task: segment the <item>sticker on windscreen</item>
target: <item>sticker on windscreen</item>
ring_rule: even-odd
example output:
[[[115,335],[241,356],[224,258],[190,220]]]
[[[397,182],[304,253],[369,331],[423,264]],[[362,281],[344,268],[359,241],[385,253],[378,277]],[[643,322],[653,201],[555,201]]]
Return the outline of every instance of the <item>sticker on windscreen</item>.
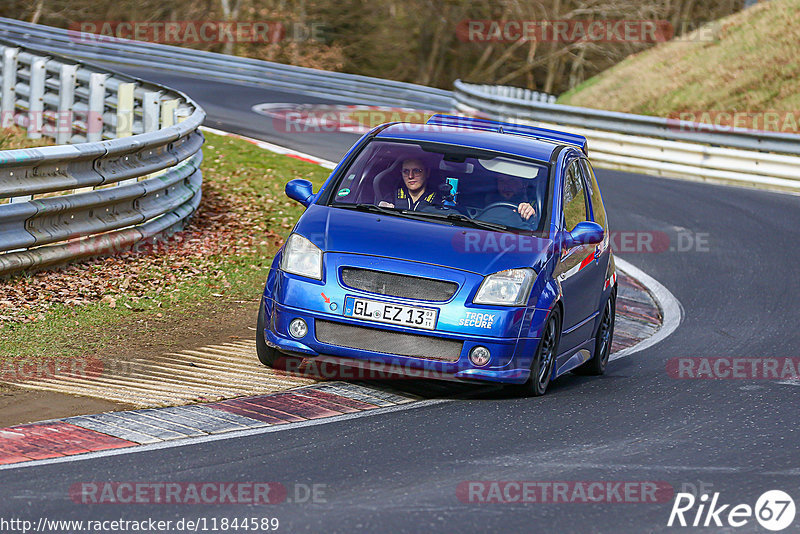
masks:
[[[337,196],[342,197],[346,196],[350,194],[350,189],[346,188],[345,188],[338,191]]]

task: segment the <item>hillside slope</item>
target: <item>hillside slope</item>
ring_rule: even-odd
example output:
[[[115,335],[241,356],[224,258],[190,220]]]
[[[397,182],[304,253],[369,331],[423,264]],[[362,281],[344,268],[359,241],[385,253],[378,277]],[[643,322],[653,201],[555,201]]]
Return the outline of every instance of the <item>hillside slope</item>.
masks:
[[[800,0],[763,1],[748,9],[720,20],[706,28],[632,56],[560,97],[557,103],[611,110],[661,116],[674,116],[678,112],[702,112],[708,110],[755,113],[767,111],[791,112],[771,127],[768,123],[764,129],[797,130],[796,117],[800,108]]]

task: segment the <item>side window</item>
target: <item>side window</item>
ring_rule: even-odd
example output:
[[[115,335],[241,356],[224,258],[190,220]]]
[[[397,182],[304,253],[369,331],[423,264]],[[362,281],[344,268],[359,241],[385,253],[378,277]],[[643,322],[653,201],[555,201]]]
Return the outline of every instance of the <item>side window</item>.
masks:
[[[588,220],[585,195],[583,183],[578,166],[578,161],[574,160],[569,166],[566,171],[564,178],[563,203],[564,207],[565,229],[570,231],[580,222]]]
[[[594,221],[601,225],[604,229],[608,229],[605,209],[604,208],[600,191],[594,172],[588,160],[582,159],[581,164],[582,169],[586,178],[586,181],[589,185],[589,190],[590,202],[591,202]]]

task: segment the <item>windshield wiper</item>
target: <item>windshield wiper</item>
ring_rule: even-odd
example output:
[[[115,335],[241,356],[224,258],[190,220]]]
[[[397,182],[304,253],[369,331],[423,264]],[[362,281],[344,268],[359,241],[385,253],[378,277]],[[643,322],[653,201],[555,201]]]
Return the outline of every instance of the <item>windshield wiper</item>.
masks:
[[[360,203],[356,204],[346,203],[340,203],[338,204],[332,204],[332,206],[336,207],[360,210],[361,211],[365,211],[389,214],[396,215],[400,213],[399,210],[391,208],[387,208],[368,203]]]
[[[332,204],[332,206],[337,207],[357,210],[396,216],[406,217],[416,219],[423,219],[423,217],[419,216],[417,212],[394,208],[383,207],[368,203],[348,204],[350,203],[342,203],[340,204]]]
[[[502,224],[472,219],[467,216],[460,213],[456,213],[442,214],[425,211],[419,212],[405,209],[391,208],[383,207],[368,203],[348,204],[350,203],[340,203],[332,206],[390,215],[401,216],[418,220],[422,220],[434,218],[443,220],[465,222],[475,227],[489,230],[502,231],[507,231],[511,228]]]
[[[428,216],[441,219],[455,221],[465,222],[473,226],[484,229],[493,230],[500,230],[502,231],[509,230],[508,226],[502,224],[473,219],[463,214],[459,213],[440,214],[428,212],[419,212]]]

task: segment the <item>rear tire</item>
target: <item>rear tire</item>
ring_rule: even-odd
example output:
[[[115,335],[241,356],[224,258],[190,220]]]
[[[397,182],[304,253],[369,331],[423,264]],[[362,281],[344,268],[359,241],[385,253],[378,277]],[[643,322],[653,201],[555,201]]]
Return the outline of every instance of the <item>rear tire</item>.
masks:
[[[257,320],[256,335],[256,346],[258,358],[263,365],[273,368],[275,368],[279,358],[281,357],[281,353],[274,348],[267,345],[265,338],[265,314],[263,301],[259,306],[259,311]]]
[[[597,333],[595,337],[595,343],[594,354],[592,358],[574,370],[575,374],[587,376],[598,376],[604,374],[609,358],[613,337],[615,322],[615,308],[616,294],[612,291],[604,306],[600,322]]]
[[[529,379],[524,385],[525,394],[535,397],[544,395],[550,383],[558,351],[561,333],[561,317],[558,308],[554,308],[547,320],[531,366],[531,375]]]

